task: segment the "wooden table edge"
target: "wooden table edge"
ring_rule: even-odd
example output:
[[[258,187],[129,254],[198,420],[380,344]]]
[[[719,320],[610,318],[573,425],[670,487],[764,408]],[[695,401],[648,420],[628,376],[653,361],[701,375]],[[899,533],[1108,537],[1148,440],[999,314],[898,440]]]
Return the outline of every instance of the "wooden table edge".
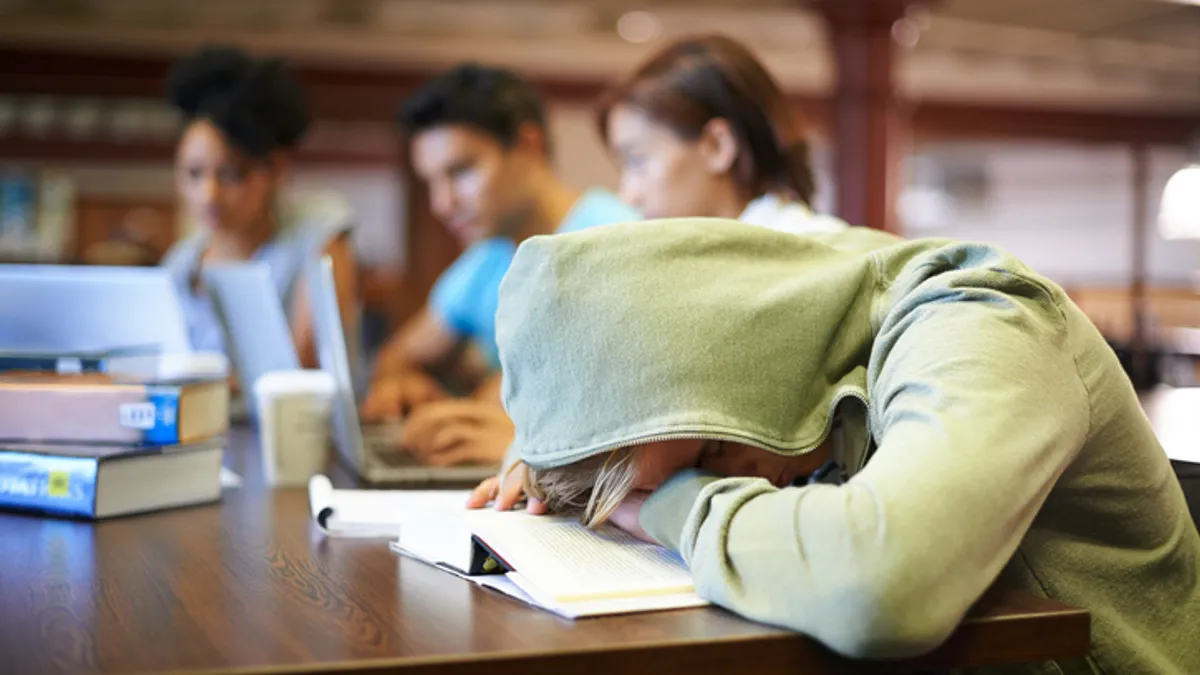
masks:
[[[171,675],[194,675],[217,673],[224,675],[343,675],[347,673],[417,675],[560,675],[567,669],[574,675],[601,675],[662,672],[666,669],[695,673],[726,672],[740,661],[744,667],[747,646],[754,650],[753,671],[758,675],[795,675],[803,664],[823,663],[828,673],[906,673],[945,668],[975,668],[1014,662],[1014,650],[1023,662],[1083,658],[1090,648],[1090,612],[1067,606],[1060,610],[1009,615],[964,623],[947,642],[925,655],[897,660],[850,660],[833,653],[799,632],[686,640],[663,640],[611,647],[597,646],[576,649],[534,650],[385,658],[298,664],[169,671]],[[1052,628],[1061,637],[1053,646],[1028,638]],[[638,669],[628,668],[631,655],[643,657]],[[992,624],[985,632],[982,624]]]

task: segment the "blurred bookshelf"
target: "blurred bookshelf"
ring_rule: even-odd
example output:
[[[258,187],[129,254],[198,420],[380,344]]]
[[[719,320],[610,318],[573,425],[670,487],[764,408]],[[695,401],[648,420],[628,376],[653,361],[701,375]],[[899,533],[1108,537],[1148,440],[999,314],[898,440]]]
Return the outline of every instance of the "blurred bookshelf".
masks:
[[[0,263],[40,263],[153,265],[186,228],[174,202],[170,175],[175,143],[181,128],[180,116],[160,99],[147,98],[0,94]],[[296,156],[297,166],[394,167],[400,163],[399,141],[390,123],[354,121],[316,120]],[[79,183],[79,174],[102,178],[105,188],[98,193]]]
[[[177,226],[171,198],[159,184],[157,192],[139,184],[118,185],[117,195],[91,194],[80,190],[77,167],[86,164],[91,175],[103,175],[116,167],[134,164],[169,173],[174,139],[181,125],[178,116],[159,100],[141,98],[28,95],[0,95],[0,261],[8,263],[70,263],[154,265],[174,239]]]
[[[71,243],[74,199],[72,182],[60,173],[50,170],[37,171],[10,168],[0,171],[0,262],[62,262]]]

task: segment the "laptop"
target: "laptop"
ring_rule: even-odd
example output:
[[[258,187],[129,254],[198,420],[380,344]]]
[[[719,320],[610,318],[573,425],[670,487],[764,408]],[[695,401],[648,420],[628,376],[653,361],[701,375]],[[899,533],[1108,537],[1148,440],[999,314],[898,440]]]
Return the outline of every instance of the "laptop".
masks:
[[[192,351],[182,310],[174,283],[166,270],[158,268],[96,266],[31,265],[0,265],[0,317],[0,348],[7,350],[29,350],[70,353],[146,347],[167,354],[185,354]]]
[[[408,454],[396,450],[396,443],[403,428],[402,423],[360,425],[354,382],[355,370],[348,350],[339,309],[331,259],[324,257],[308,266],[307,278],[314,320],[315,342],[321,368],[334,376],[336,383],[336,395],[333,411],[335,444],[343,462],[361,478],[369,483],[406,483],[473,484],[499,473],[499,465],[468,465],[452,467],[429,467],[420,465]]]
[[[203,270],[203,282],[214,312],[225,334],[226,348],[242,393],[242,404],[251,418],[255,413],[254,384],[261,375],[274,370],[300,369],[300,362],[295,350],[286,316],[267,264],[262,262],[223,263]]]

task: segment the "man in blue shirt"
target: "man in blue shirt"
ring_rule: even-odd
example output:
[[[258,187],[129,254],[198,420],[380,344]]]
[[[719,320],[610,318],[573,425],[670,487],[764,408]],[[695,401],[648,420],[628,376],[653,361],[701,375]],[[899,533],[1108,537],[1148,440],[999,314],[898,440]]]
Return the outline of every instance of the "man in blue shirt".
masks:
[[[380,354],[362,416],[371,420],[396,418],[408,413],[403,448],[434,465],[499,462],[512,436],[512,427],[499,402],[499,371],[494,331],[499,286],[519,242],[529,237],[640,219],[639,214],[607,190],[595,188],[580,192],[562,183],[552,167],[544,106],[534,87],[510,71],[465,63],[430,81],[403,103],[397,117],[410,143],[411,167],[428,186],[431,209],[465,247],[463,254],[439,277],[424,308],[390,339]],[[460,383],[472,396],[450,401],[441,385],[446,382]]]

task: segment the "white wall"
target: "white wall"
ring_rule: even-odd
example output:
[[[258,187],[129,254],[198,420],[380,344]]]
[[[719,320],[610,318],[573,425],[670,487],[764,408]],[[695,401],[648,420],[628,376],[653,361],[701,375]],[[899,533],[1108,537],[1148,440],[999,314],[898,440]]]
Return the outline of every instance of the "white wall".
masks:
[[[548,111],[550,132],[553,144],[554,162],[561,178],[571,186],[581,189],[593,186],[603,186],[616,190],[618,177],[616,168],[603,145],[595,125],[591,107],[583,104],[556,104]]]
[[[986,177],[986,193],[981,203],[950,208],[943,226],[908,232],[909,236],[938,236],[995,243],[1005,247],[1035,269],[1063,284],[1127,284],[1132,276],[1133,166],[1130,151],[1125,146],[1020,145],[1009,144],[925,147],[960,161],[982,161]],[[1188,284],[1200,263],[1200,244],[1189,242],[1167,242],[1158,235],[1154,225],[1162,189],[1173,172],[1184,164],[1184,153],[1163,149],[1150,150],[1148,213],[1151,228],[1147,235],[1147,276],[1153,284]]]

